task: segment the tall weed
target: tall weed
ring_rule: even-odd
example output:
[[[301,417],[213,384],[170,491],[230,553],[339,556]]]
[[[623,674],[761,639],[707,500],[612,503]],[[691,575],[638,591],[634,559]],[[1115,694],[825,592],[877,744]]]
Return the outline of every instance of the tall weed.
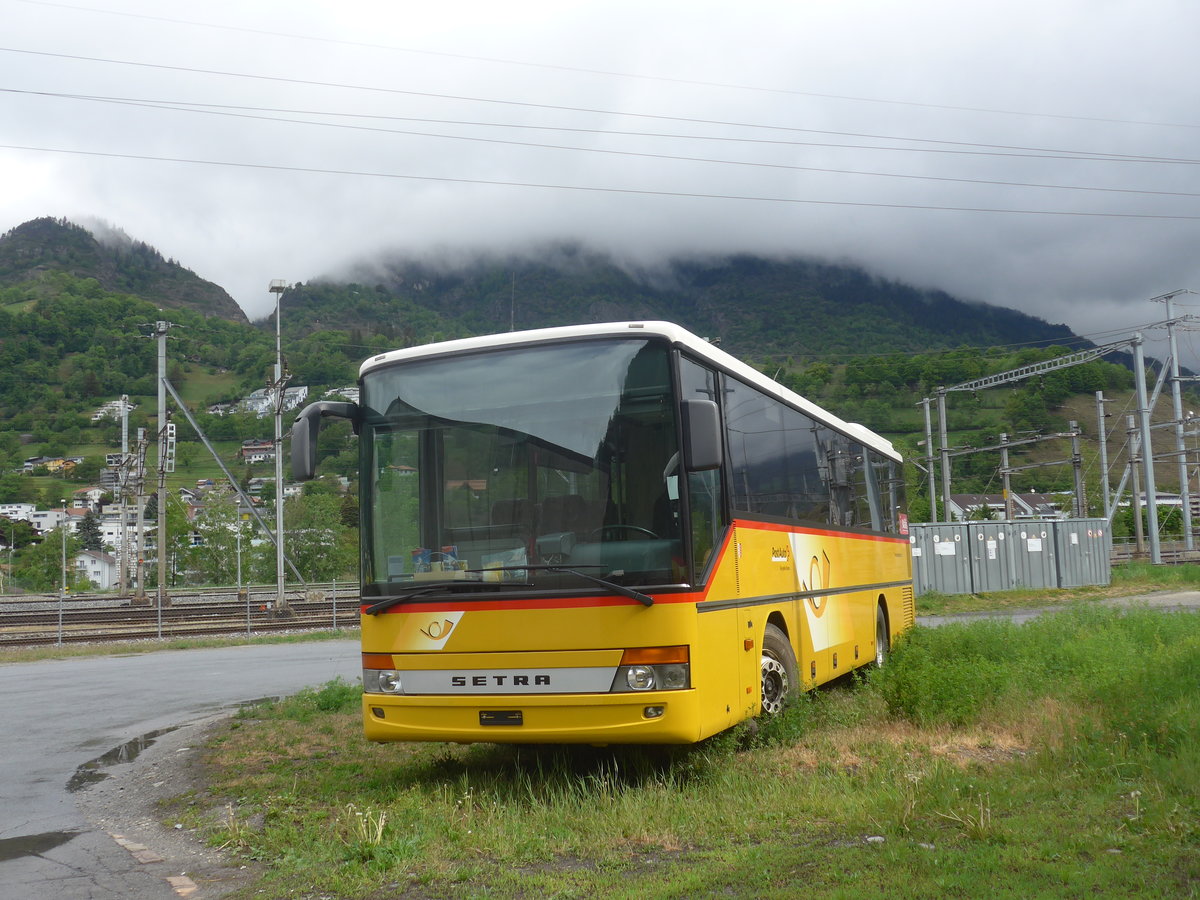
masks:
[[[1019,716],[1035,697],[1051,698],[1076,709],[1098,709],[1104,740],[1123,733],[1131,742],[1171,755],[1200,742],[1200,697],[1195,689],[1200,682],[1200,617],[1192,613],[1165,613],[1138,608],[1125,610],[1079,605],[1063,612],[1046,615],[1020,626],[1004,621],[985,621],[934,628],[916,628],[897,643],[888,667],[873,674],[871,684],[881,695],[890,714],[921,726],[977,724],[985,713]]]

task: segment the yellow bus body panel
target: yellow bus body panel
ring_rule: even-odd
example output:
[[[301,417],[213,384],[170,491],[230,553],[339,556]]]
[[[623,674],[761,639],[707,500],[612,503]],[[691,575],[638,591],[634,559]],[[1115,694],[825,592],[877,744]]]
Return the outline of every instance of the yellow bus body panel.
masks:
[[[688,743],[698,741],[760,713],[762,639],[768,621],[783,629],[792,645],[803,685],[816,685],[874,660],[876,609],[883,603],[893,638],[912,624],[911,563],[907,539],[739,522],[730,531],[703,591],[661,593],[650,608],[626,597],[439,601],[407,604],[374,616],[361,615],[363,651],[377,668],[387,656],[403,683],[410,673],[465,673],[462,677],[509,678],[515,672],[615,671],[626,648],[688,647],[690,686],[683,690],[609,693],[607,684],[581,693],[494,692],[363,695],[364,730],[369,740],[591,743]],[[520,724],[483,725],[485,718],[511,720],[519,714]]]

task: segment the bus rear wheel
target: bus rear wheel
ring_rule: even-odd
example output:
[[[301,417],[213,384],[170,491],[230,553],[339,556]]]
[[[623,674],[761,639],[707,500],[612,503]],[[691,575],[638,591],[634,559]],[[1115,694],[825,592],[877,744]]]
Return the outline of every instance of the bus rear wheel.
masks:
[[[890,638],[886,616],[882,605],[878,605],[876,613],[875,644],[875,653],[874,664],[876,668],[882,667],[886,662],[890,651]]]
[[[788,638],[778,627],[768,624],[764,632],[761,655],[761,697],[762,713],[769,716],[777,715],[798,691],[799,681],[797,662]]]

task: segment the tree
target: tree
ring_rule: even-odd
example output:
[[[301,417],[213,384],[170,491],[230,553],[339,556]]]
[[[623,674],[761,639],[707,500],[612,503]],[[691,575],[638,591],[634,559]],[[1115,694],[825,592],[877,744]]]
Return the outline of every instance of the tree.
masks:
[[[103,550],[102,530],[99,518],[90,508],[81,520],[78,532],[78,538],[84,549],[95,551]]]
[[[192,558],[192,572],[196,580],[204,584],[234,584],[237,579],[239,551],[243,557],[243,583],[251,569],[252,538],[254,530],[248,523],[241,521],[237,504],[230,498],[217,500],[207,504],[197,517],[193,526],[200,539],[200,544]]]
[[[349,528],[357,529],[359,526],[359,505],[355,496],[349,492],[342,497],[340,511],[340,520],[342,525]]]
[[[66,541],[67,579],[67,589],[86,587],[88,582],[80,577],[72,561],[80,549],[80,543],[74,536],[66,533],[63,527],[48,533],[42,542],[30,545],[19,553],[14,562],[13,577],[29,589],[40,591],[56,590],[62,584],[62,558],[64,536]]]
[[[303,496],[285,504],[285,552],[306,580],[321,582],[345,576],[352,571],[356,560],[356,534],[341,523],[341,500],[333,495],[320,494],[315,496]]]
[[[20,549],[34,543],[39,542],[42,538],[29,522],[22,520],[16,520],[0,517],[0,542],[12,549]]]

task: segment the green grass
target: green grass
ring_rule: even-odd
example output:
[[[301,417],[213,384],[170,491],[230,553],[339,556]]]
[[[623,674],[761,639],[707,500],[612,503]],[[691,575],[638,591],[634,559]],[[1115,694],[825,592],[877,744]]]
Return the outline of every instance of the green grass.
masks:
[[[1200,744],[1200,615],[1078,606],[1019,626],[994,621],[914,631],[897,645],[888,668],[803,697],[756,734],[738,729],[696,747],[673,750],[367,744],[360,736],[357,686],[336,682],[238,716],[207,750],[211,789],[179,798],[169,814],[202,829],[212,842],[262,866],[262,876],[242,897],[324,896],[382,898],[410,889],[421,897],[858,897],[1184,897],[1200,895],[1200,800],[1195,789]]]
[[[238,376],[228,372],[210,372],[200,366],[190,365],[184,376],[181,384],[176,386],[185,402],[194,408],[198,407],[202,408],[215,400],[235,392],[239,382]]]

